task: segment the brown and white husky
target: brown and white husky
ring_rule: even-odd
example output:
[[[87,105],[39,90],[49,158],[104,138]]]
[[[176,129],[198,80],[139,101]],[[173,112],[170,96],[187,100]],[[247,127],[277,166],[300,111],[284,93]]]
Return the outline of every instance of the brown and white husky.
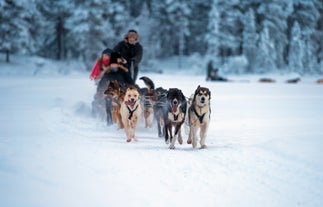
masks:
[[[135,132],[142,114],[142,110],[139,97],[140,97],[139,92],[137,88],[133,86],[131,86],[127,88],[124,98],[124,100],[121,104],[120,112],[121,114],[122,120],[125,130],[127,138],[127,142],[131,142],[132,140],[136,140],[135,136]]]

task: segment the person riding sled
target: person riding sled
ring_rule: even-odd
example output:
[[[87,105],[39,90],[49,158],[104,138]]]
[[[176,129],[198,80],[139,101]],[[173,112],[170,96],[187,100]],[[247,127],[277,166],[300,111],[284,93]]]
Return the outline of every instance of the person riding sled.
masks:
[[[99,81],[102,75],[101,72],[102,72],[104,67],[107,67],[110,63],[110,56],[113,51],[109,48],[106,48],[106,49],[102,51],[101,57],[97,60],[91,71],[90,75],[90,79],[92,80]]]
[[[92,105],[92,112],[94,116],[102,116],[105,110],[107,117],[106,115],[107,124],[110,125],[112,124],[111,106],[112,100],[108,97],[103,94],[107,90],[109,82],[117,80],[120,85],[124,88],[128,85],[133,85],[134,83],[129,74],[128,70],[129,69],[122,65],[127,61],[117,52],[115,52],[109,48],[106,48],[102,53],[101,57],[95,64],[90,75],[90,79],[98,81],[96,93],[93,100]]]
[[[143,48],[141,44],[139,42],[139,36],[137,31],[132,29],[127,32],[127,33],[124,38],[125,39],[121,41],[114,47],[113,51],[121,53],[119,54],[128,62],[124,65],[129,69],[130,76],[135,84],[138,75],[139,69],[139,63],[141,62],[143,54]]]

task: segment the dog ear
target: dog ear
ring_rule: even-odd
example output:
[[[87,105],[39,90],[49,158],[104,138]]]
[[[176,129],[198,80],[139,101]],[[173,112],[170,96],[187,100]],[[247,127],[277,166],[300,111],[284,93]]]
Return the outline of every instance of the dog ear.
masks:
[[[174,89],[170,88],[166,91],[166,98],[169,99],[171,94],[171,91]]]
[[[106,87],[109,87],[111,81],[109,80],[107,80],[106,83]]]
[[[193,98],[193,103],[196,99],[196,97],[198,93],[200,86],[199,84],[196,90],[195,90]]]
[[[131,85],[132,84],[126,83],[125,84],[125,88],[128,89]]]

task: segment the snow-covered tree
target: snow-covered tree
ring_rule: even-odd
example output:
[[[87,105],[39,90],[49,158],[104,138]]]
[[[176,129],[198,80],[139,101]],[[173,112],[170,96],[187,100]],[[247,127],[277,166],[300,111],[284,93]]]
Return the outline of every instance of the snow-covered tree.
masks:
[[[323,72],[323,7],[322,0],[273,0],[269,1],[253,0],[202,0],[181,1],[173,0],[162,1],[152,0],[135,0],[131,1],[99,0],[88,1],[80,0],[58,0],[52,1],[26,0],[22,1],[0,0],[0,52],[6,52],[9,61],[9,53],[35,54],[49,58],[62,59],[79,58],[85,62],[89,68],[105,47],[112,47],[119,41],[123,39],[125,33],[130,29],[137,29],[145,50],[144,59],[170,57],[176,55],[190,55],[195,54],[219,57],[218,62],[228,65],[230,61],[236,58],[247,58],[249,65],[246,71],[253,72],[259,72],[259,68],[284,70],[300,63],[292,63],[295,55],[292,48],[299,44],[303,47],[301,61],[304,68],[294,68],[295,72],[314,73]],[[295,32],[297,27],[293,22],[298,22],[300,38],[295,40]],[[268,63],[263,65],[265,59]]]
[[[207,53],[212,57],[213,61],[214,62],[218,62],[219,51],[219,44],[220,46],[219,39],[219,24],[220,18],[218,10],[218,3],[217,5],[218,0],[213,0],[211,9],[209,13],[209,18],[207,34],[205,35],[206,41],[208,44]]]
[[[258,62],[259,67],[255,72],[261,73],[272,72],[276,70],[276,66],[275,62],[277,54],[273,40],[270,36],[269,30],[266,25],[260,35],[260,40],[258,50],[258,56],[259,58],[257,64]]]
[[[19,2],[6,0],[0,0],[0,23],[1,21],[0,28],[0,50],[6,52],[6,61],[10,63],[10,53],[14,53],[18,51],[21,53],[25,53],[27,50],[29,34],[27,23],[25,17],[28,18],[25,14],[23,5]]]
[[[186,37],[186,43],[185,54],[190,55],[197,53],[203,55],[207,52],[208,48],[208,44],[206,36],[208,35],[209,31],[209,21],[213,21],[214,20],[209,18],[211,7],[217,3],[212,0],[191,0],[189,4],[188,5],[190,9],[190,15],[188,23],[188,27],[190,32]]]
[[[319,21],[322,16],[323,4],[321,0],[313,0],[309,1],[303,0],[298,0],[294,2],[294,12],[291,16],[291,21],[297,21],[301,30],[302,36],[302,40],[304,47],[304,56],[302,60],[304,67],[304,72],[311,73],[315,73],[320,71],[320,65],[318,55],[323,48],[322,40],[323,38],[322,31],[322,25],[319,25]],[[321,34],[319,31],[321,26]],[[291,39],[293,38],[291,35]]]
[[[155,20],[152,18],[146,4],[144,4],[142,8],[142,12],[140,14],[136,19],[135,17],[135,21],[131,22],[132,24],[129,25],[130,27],[137,30],[139,34],[139,38],[142,45],[144,46],[143,61],[147,62],[148,61],[156,58],[156,55],[159,49],[157,44],[156,46],[155,42],[159,40],[157,35],[151,35],[151,32],[156,24]]]
[[[270,40],[274,47],[275,51],[275,57],[274,62],[277,69],[284,69],[286,63],[285,51],[288,44],[287,28],[287,19],[293,10],[292,6],[292,2],[288,0],[275,0],[267,2],[263,2],[258,9],[257,13],[262,19],[260,27],[267,28],[270,36],[271,40]]]
[[[103,23],[106,24],[105,33],[104,35],[106,40],[109,40],[106,44],[114,46],[118,41],[122,40],[126,32],[130,29],[133,24],[135,18],[132,18],[130,14],[130,10],[127,6],[130,1],[123,1],[105,0],[101,0],[105,6],[101,8],[106,12],[104,12],[104,16]]]
[[[243,53],[247,59],[248,60],[248,64],[247,68],[248,72],[252,72],[256,70],[258,67],[258,59],[259,61],[258,53],[258,49],[257,44],[259,36],[258,37],[256,26],[254,11],[252,8],[249,8],[247,12],[245,14],[243,20],[243,28],[244,26],[243,33]]]
[[[69,52],[74,56],[75,56],[85,63],[88,69],[90,69],[94,61],[100,56],[101,52],[107,47],[113,48],[113,44],[109,39],[109,37],[111,41],[114,34],[113,29],[108,20],[110,14],[108,12],[107,8],[113,6],[108,2],[103,0],[89,1],[82,1],[74,0],[73,13],[67,21],[66,26],[69,31],[67,35]],[[105,44],[109,41],[110,45]],[[108,5],[105,7],[101,5]]]
[[[156,19],[156,24],[152,31],[152,35],[158,36],[159,41],[156,43],[163,47],[160,53],[156,56],[163,57],[168,57],[172,55],[178,55],[181,51],[180,47],[181,47],[180,41],[186,37],[190,35],[188,27],[188,19],[190,14],[190,10],[187,2],[182,0],[180,1],[173,0],[169,0],[169,1],[157,3],[153,5],[152,12],[153,17]]]
[[[67,57],[66,53],[67,53],[68,41],[66,36],[68,31],[66,26],[66,22],[74,11],[72,6],[71,1],[58,0],[54,1],[36,1],[39,10],[41,14],[38,20],[37,26],[38,30],[36,31],[40,45],[38,53],[43,56],[58,59],[63,59]]]
[[[289,70],[291,72],[302,72],[304,66],[302,61],[304,57],[304,43],[301,38],[301,31],[298,22],[295,22],[291,32],[291,38],[289,50],[289,58],[288,56]]]
[[[242,54],[242,33],[243,25],[241,20],[242,18],[242,13],[240,7],[240,1],[238,0],[229,1],[223,0],[218,0],[218,9],[220,18],[219,23],[219,30],[220,32],[218,36],[219,44],[219,52],[221,59],[222,63],[225,63],[227,58],[231,56],[237,56]]]

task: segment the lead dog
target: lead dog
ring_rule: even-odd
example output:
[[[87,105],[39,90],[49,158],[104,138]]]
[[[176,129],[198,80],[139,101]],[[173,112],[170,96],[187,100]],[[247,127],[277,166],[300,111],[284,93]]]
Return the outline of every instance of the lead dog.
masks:
[[[169,148],[171,149],[175,149],[175,142],[178,135],[178,140],[179,144],[182,144],[181,127],[185,120],[185,117],[187,108],[187,104],[186,99],[184,95],[180,89],[174,88],[170,88],[168,91],[167,96],[168,110],[166,114],[164,115],[165,131],[165,141],[168,145],[169,141],[169,137],[171,142]],[[174,138],[172,131],[174,126],[175,127]]]
[[[125,97],[124,95],[124,100],[121,104],[120,112],[121,114],[122,120],[125,130],[127,138],[127,142],[131,142],[132,140],[136,140],[135,137],[135,131],[139,123],[140,117],[141,119],[142,110],[139,97],[139,92],[137,88],[133,86],[131,86],[126,89]]]
[[[206,146],[205,141],[208,128],[210,121],[210,116],[211,110],[210,105],[211,93],[209,89],[205,87],[201,87],[199,85],[195,91],[193,99],[191,105],[188,110],[188,119],[190,128],[189,135],[187,142],[188,144],[192,144],[193,149],[197,146],[197,131],[200,130],[200,145],[202,149],[207,147]]]

